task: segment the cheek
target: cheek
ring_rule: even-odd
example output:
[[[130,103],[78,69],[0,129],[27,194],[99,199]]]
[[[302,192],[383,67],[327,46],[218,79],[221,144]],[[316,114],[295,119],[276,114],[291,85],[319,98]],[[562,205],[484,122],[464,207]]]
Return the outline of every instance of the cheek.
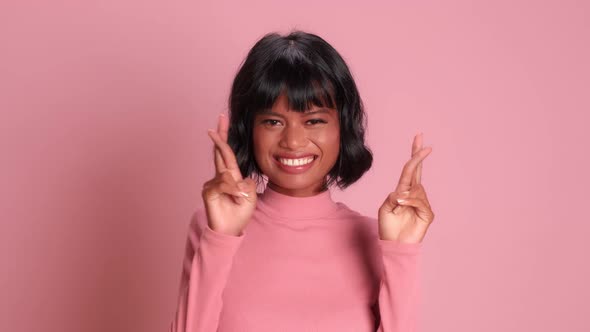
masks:
[[[253,150],[255,157],[256,162],[260,165],[267,162],[270,148],[270,146],[272,143],[272,138],[265,135],[262,131],[254,130],[252,135],[253,141]]]
[[[317,142],[320,142],[322,150],[326,158],[333,159],[337,159],[339,154],[340,146],[340,134],[338,128],[334,128],[334,129],[324,132],[321,136],[317,138]]]

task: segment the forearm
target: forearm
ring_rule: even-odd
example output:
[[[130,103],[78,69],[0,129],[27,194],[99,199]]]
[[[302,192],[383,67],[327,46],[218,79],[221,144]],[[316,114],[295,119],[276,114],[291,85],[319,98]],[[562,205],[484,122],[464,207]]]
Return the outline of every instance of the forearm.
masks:
[[[412,244],[402,243],[391,241],[379,240],[382,253],[383,268],[380,289],[378,299],[378,303],[380,318],[380,323],[377,332],[413,332],[417,331],[418,314],[420,295],[419,276],[421,243]]]

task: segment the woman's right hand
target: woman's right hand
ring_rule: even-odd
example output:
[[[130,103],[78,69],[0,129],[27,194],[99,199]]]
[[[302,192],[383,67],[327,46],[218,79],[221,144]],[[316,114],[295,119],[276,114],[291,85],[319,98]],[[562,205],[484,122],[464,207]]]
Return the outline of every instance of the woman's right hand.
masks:
[[[209,225],[212,230],[228,235],[241,236],[243,231],[250,220],[255,208],[257,199],[256,184],[252,178],[243,179],[233,150],[227,143],[227,134],[229,123],[227,116],[220,114],[217,131],[209,129],[208,134],[215,144],[213,149],[216,173],[214,178],[204,183],[202,193]]]

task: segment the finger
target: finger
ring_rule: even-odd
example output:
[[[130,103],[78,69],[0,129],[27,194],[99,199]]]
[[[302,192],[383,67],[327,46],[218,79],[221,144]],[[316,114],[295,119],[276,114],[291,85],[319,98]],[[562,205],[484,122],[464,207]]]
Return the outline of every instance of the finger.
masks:
[[[212,139],[213,143],[212,152],[213,150],[213,157],[215,165],[215,169],[217,175],[218,174],[226,170],[227,168],[219,150],[216,145],[215,141],[211,135],[212,130],[210,128],[208,131],[208,136]]]
[[[398,198],[407,196],[407,194],[400,193],[395,191],[390,193],[389,193],[385,200],[384,201],[381,208],[388,212],[392,211],[396,211],[394,210],[399,207],[399,205],[396,200]]]
[[[412,183],[412,178],[416,175],[414,175],[417,167],[419,163],[427,157],[432,150],[430,147],[426,147],[417,151],[411,159],[405,164],[397,186],[395,191],[401,192],[402,191],[410,191]]]
[[[390,206],[394,207],[392,211],[395,214],[399,214],[404,208],[404,206],[399,204],[396,199],[405,199],[405,198],[410,196],[412,192],[408,191],[403,191],[405,192],[394,192],[389,195],[388,198]]]
[[[415,182],[416,184],[420,184],[421,183],[421,179],[422,167],[423,163],[421,162],[420,162],[417,167],[416,171]]]
[[[247,193],[244,187],[243,181],[236,181],[231,173],[232,172],[228,170],[220,174],[221,181],[220,183],[220,187],[223,187],[225,192],[231,195],[232,198],[236,204],[242,204],[248,200],[251,202],[252,198],[251,194]]]
[[[256,186],[256,182],[251,178],[250,177],[246,177],[243,181],[238,182],[238,186],[241,191],[247,195],[245,199],[246,199],[252,202],[255,202],[257,198]]]
[[[415,207],[417,211],[416,212],[419,217],[423,220],[430,221],[434,218],[431,210],[424,200],[417,198],[401,198],[396,200],[400,206],[408,206]]]
[[[229,145],[225,142],[224,142],[216,131],[209,129],[208,133],[211,138],[220,152],[225,165],[226,169],[231,171],[234,176],[234,180],[242,180],[241,172],[240,172],[235,155],[233,151]]]
[[[415,184],[417,185],[413,185],[411,189],[407,195],[399,195],[402,197],[417,198],[425,200],[427,200],[427,198],[425,190],[422,184]]]
[[[216,168],[216,173],[220,173],[226,170],[227,170],[227,168],[219,150],[216,146],[213,147],[214,153],[214,157]]]
[[[227,132],[228,122],[225,115],[221,113],[218,118],[217,132],[222,139],[227,143]],[[220,152],[214,144],[213,150],[216,169],[216,172],[219,173],[227,169]]]
[[[423,133],[419,133],[419,134],[415,136],[413,147],[413,151],[412,156],[423,147]],[[421,180],[421,172],[423,163],[421,162],[420,162],[417,167],[415,174],[412,180],[412,184],[410,185],[414,186],[415,184],[419,184]]]
[[[217,130],[222,140],[227,143],[228,136],[229,120],[227,116],[225,114],[221,113],[219,116]]]
[[[224,172],[220,173],[219,177],[211,181],[207,182],[204,186],[204,197],[215,198],[221,195],[225,194],[229,195],[233,197],[242,199],[250,196],[244,193],[238,186],[237,182],[233,178],[229,171]],[[238,202],[242,200],[235,200]]]
[[[237,186],[237,184],[235,183],[221,182],[216,189],[217,194],[218,193],[224,193],[233,196],[237,198],[242,198],[247,197]]]
[[[412,144],[411,155],[411,157],[415,157],[414,156],[421,148],[420,144],[419,137],[420,134],[416,134],[414,137]],[[416,172],[415,172],[411,180],[411,186],[414,186],[416,183]]]
[[[393,211],[393,213],[397,215],[398,214],[401,212],[404,207],[403,205],[398,205]]]
[[[221,173],[219,177],[219,181],[218,184],[219,188],[224,188],[223,192],[241,199],[237,199],[236,202],[243,202],[242,198],[251,196],[245,192],[240,186],[241,181],[236,181],[233,176],[229,170]]]

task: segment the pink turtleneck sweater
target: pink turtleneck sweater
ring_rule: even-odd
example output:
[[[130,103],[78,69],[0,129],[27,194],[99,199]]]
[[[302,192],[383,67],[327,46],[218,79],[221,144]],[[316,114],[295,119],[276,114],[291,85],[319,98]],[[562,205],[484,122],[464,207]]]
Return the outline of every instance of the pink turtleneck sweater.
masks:
[[[205,210],[201,207],[195,212],[190,224],[182,272],[176,313],[170,327],[171,332],[348,332],[415,332],[417,328],[417,314],[419,299],[419,260],[422,243],[413,244],[379,239],[377,220],[359,214],[342,203],[333,201],[329,191],[310,197],[293,197],[281,194],[267,187],[259,197],[252,219],[240,237],[215,232],[208,227]]]

